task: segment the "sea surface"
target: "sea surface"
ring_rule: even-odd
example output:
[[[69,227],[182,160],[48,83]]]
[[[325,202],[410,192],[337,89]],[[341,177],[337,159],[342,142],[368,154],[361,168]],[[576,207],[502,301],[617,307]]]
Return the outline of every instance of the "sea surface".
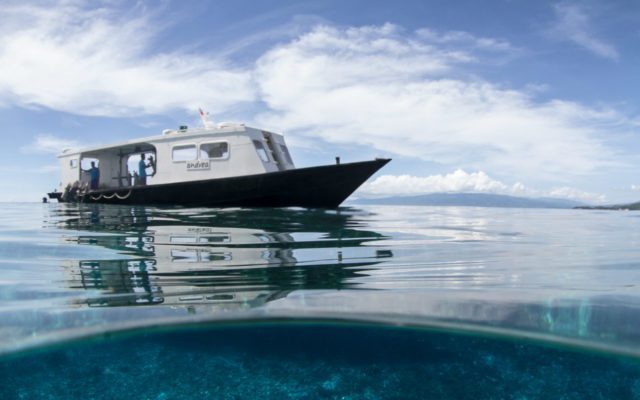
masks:
[[[640,399],[640,213],[615,211],[350,205],[336,210],[171,208],[51,204],[3,204],[0,213],[0,399],[267,399]]]

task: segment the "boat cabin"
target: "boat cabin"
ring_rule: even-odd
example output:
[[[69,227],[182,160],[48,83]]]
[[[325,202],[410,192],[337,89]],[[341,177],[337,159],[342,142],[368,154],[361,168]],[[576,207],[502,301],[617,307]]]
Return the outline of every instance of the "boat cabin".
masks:
[[[81,185],[89,187],[91,179],[90,171],[92,162],[99,171],[99,180],[94,190],[104,190],[136,186],[195,181],[257,174],[294,169],[295,167],[282,135],[238,124],[221,124],[216,127],[194,128],[181,127],[177,130],[165,130],[162,135],[129,141],[112,145],[76,150],[64,150],[58,157],[61,164],[61,191],[77,182]],[[140,176],[146,174],[146,180]]]

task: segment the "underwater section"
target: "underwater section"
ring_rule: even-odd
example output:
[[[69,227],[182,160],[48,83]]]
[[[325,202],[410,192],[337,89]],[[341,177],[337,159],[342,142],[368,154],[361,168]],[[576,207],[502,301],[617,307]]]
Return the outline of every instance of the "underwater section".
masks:
[[[541,346],[527,342],[404,328],[309,321],[290,323],[281,321],[277,324],[256,323],[181,329],[176,328],[74,343],[11,357],[0,358],[0,398],[95,399],[129,398],[144,399],[182,399],[205,398],[228,399],[427,399],[640,399],[640,362],[636,359],[627,359]]]

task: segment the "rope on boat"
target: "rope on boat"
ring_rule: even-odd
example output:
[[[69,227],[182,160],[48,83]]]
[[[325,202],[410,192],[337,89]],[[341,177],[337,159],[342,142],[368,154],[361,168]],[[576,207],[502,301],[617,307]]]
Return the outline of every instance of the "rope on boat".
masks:
[[[128,192],[125,196],[121,196],[116,193],[118,192],[114,192],[114,194],[118,199],[123,200],[127,199],[130,195],[131,195],[132,191],[130,188]]]
[[[132,191],[130,188],[126,194],[122,196],[115,192],[111,195],[99,194],[95,197],[91,195],[90,194],[90,198],[94,201],[98,201],[104,198],[105,199],[109,200],[115,197],[118,199],[123,200],[127,199],[127,198],[131,195]]]

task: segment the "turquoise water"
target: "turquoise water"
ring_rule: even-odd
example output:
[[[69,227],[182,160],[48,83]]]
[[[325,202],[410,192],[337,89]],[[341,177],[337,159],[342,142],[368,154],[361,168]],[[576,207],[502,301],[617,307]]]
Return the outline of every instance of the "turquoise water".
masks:
[[[305,325],[300,323],[256,324],[150,334],[81,343],[0,363],[0,373],[4,377],[0,392],[2,398],[102,399],[125,398],[148,399],[182,399],[205,398],[236,399],[426,399],[627,399],[640,397],[640,369],[637,363],[628,360],[566,351],[513,341],[504,341],[474,336],[464,336],[395,328],[309,323]]]
[[[40,204],[5,204],[0,222],[0,399],[9,398],[342,398],[346,399],[409,398],[640,398],[640,262],[640,214],[629,212],[438,207],[351,206],[335,210],[274,209],[200,209]]]

